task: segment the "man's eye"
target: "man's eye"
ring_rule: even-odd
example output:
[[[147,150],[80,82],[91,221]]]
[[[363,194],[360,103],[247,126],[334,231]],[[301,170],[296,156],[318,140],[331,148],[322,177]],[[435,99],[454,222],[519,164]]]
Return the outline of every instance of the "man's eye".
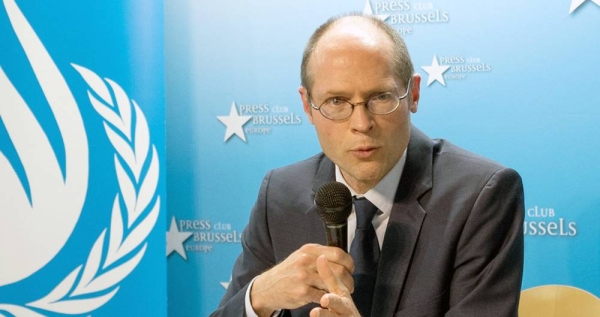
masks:
[[[391,94],[389,93],[385,93],[377,95],[371,99],[379,102],[382,101],[387,101],[391,99]]]
[[[344,100],[336,97],[329,99],[329,103],[334,106],[343,106],[345,102]]]

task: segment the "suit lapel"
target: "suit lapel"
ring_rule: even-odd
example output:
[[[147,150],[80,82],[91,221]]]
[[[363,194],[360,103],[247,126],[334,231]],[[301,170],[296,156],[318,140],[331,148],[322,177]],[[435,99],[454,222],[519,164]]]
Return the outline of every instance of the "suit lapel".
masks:
[[[319,161],[314,183],[312,189],[310,201],[314,201],[316,191],[320,188],[323,183],[335,180],[335,166],[331,160],[322,153]],[[323,222],[317,211],[314,203],[305,212],[308,217],[307,218],[312,224],[308,226],[311,233],[306,235],[306,237],[310,237],[311,240],[306,242],[318,243],[323,245],[327,244],[326,236]]]
[[[406,162],[398,189],[395,196],[395,200],[386,231],[379,264],[373,304],[372,316],[392,316],[400,299],[409,267],[426,212],[421,206],[418,200],[424,193],[431,189],[432,183],[432,141],[424,134],[413,126],[410,141],[408,146]]]
[[[314,184],[312,190],[313,190],[313,194],[326,182],[335,180],[335,166],[333,162],[327,157],[322,153],[321,156],[316,175]]]
[[[395,200],[387,227],[378,268],[378,275],[375,289],[372,316],[392,316],[400,299],[409,267],[426,212],[421,206],[418,199],[432,187],[432,169],[433,149],[432,140],[413,126],[411,130],[411,136],[407,151],[407,157],[401,180],[396,193]],[[315,191],[325,182],[335,180],[335,165],[322,153],[322,160],[319,164],[313,188],[313,201]],[[314,205],[306,213],[316,213]]]

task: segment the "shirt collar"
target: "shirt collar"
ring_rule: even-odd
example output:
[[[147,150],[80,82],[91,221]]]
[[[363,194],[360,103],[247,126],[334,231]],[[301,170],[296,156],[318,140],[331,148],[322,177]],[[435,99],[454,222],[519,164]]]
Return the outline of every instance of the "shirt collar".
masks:
[[[384,177],[377,185],[362,195],[357,194],[347,183],[343,177],[339,168],[336,164],[335,169],[335,173],[336,181],[342,183],[348,187],[352,195],[358,197],[364,197],[372,203],[385,214],[389,214],[393,205],[394,199],[401,177],[406,160],[406,148],[403,154],[395,165]]]

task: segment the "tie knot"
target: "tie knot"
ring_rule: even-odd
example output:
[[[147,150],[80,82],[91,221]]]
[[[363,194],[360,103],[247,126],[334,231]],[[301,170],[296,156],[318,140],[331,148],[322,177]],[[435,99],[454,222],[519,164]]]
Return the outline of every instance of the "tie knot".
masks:
[[[354,197],[353,200],[354,200],[355,208],[357,223],[357,229],[364,229],[370,225],[378,209],[378,208],[367,199],[363,197],[359,198]]]

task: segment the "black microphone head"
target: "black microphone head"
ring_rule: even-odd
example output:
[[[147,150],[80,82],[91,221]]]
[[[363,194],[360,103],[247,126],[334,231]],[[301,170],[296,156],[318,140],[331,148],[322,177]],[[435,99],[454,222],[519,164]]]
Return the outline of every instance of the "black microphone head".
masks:
[[[315,204],[317,208],[317,212],[326,224],[339,224],[346,223],[349,216],[352,210],[352,197],[348,188],[340,182],[331,181],[323,184],[315,193]]]

